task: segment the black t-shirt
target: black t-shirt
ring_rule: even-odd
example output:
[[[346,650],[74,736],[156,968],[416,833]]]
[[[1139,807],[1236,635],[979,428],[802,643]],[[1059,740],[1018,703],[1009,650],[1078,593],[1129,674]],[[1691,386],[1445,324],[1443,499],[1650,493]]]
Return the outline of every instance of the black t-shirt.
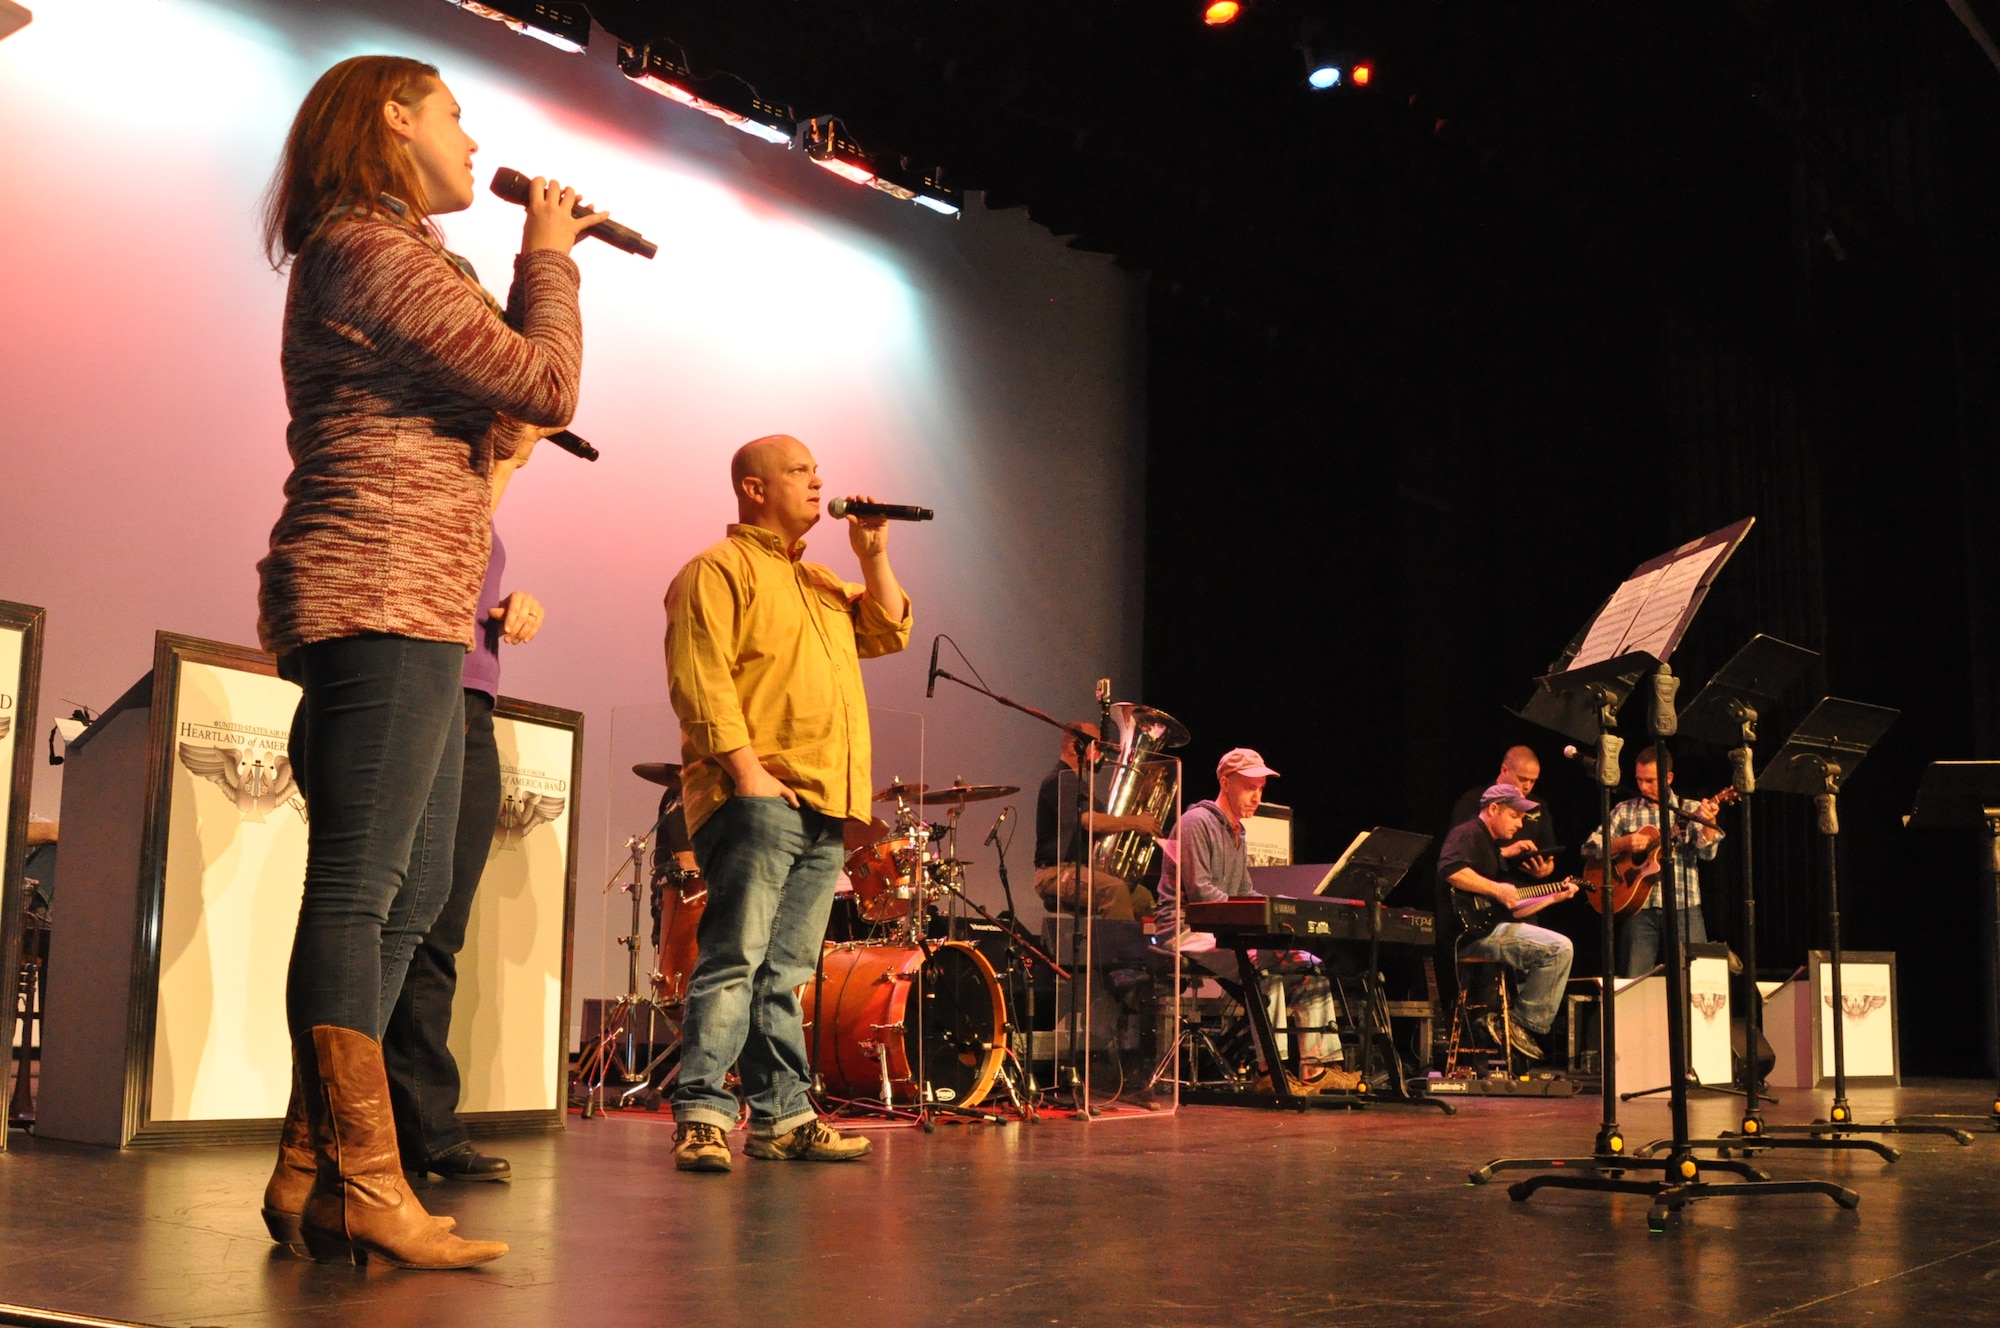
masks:
[[[1532,841],[1538,849],[1547,852],[1559,844],[1549,813],[1548,805],[1544,803],[1524,818],[1522,828],[1514,838]],[[1485,790],[1483,786],[1465,791],[1454,805],[1450,825],[1457,827],[1477,818],[1480,811],[1480,798]],[[1543,883],[1521,868],[1525,856],[1509,860],[1502,859],[1499,872],[1483,873],[1519,886]]]
[[[1501,876],[1501,861],[1498,842],[1493,839],[1484,822],[1475,817],[1456,826],[1449,832],[1440,851],[1437,878],[1441,892],[1450,889],[1449,878],[1459,871],[1468,867],[1483,877],[1495,880],[1505,879]]]
[[[1087,786],[1081,774],[1060,763],[1042,782],[1037,799],[1034,865],[1038,868],[1056,866],[1058,862],[1058,836],[1060,832],[1061,862],[1074,864],[1080,861],[1083,837],[1081,815],[1086,808]]]

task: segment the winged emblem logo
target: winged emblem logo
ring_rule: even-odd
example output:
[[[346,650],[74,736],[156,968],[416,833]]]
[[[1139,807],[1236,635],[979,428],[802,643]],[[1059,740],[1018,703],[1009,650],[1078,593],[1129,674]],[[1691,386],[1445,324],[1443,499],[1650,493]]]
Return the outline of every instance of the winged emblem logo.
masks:
[[[305,803],[296,783],[288,757],[277,755],[252,754],[241,748],[181,742],[178,748],[180,762],[194,774],[211,781],[233,799],[242,821],[264,823],[267,815],[282,806],[291,806],[304,821],[308,818]]]
[[[0,716],[0,739],[4,739],[11,731],[13,721],[11,716]]]
[[[1706,1020],[1713,1021],[1727,1004],[1727,993],[1719,991],[1691,992],[1690,1001],[1694,1009],[1700,1012]]]
[[[561,816],[567,804],[567,797],[546,795],[530,791],[507,795],[501,805],[494,835],[496,848],[505,851],[518,851],[523,838],[537,827],[552,822]]]
[[[1889,998],[1884,994],[1851,994],[1843,993],[1841,1000],[1842,1011],[1848,1019],[1859,1020],[1876,1010],[1885,1007]],[[1831,1009],[1833,996],[1829,992],[1823,999],[1825,1004]]]

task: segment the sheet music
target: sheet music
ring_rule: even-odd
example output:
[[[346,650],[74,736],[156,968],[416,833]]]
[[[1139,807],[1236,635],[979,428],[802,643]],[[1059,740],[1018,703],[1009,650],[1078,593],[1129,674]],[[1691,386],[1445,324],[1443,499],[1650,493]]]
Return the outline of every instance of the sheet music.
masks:
[[[1643,652],[1663,661],[1669,656],[1694,608],[1721,564],[1737,546],[1755,519],[1750,518],[1682,547],[1641,567],[1618,588],[1594,621],[1569,669],[1574,670],[1627,654]]]

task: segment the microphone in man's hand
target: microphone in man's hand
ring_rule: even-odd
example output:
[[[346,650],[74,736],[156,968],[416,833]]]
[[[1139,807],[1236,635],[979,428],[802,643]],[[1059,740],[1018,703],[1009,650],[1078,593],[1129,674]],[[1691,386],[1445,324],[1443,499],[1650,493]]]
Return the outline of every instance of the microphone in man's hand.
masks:
[[[827,506],[828,513],[837,519],[852,516],[863,518],[881,518],[904,521],[927,521],[935,519],[932,509],[913,506],[879,503],[835,497]]]
[[[582,237],[595,238],[622,250],[649,259],[657,254],[657,246],[639,233],[614,221],[606,220],[590,227],[580,233]],[[523,206],[527,204],[532,180],[513,168],[501,167],[496,172],[490,186],[493,193],[506,201]],[[572,216],[586,216],[592,209],[579,202],[573,210]]]

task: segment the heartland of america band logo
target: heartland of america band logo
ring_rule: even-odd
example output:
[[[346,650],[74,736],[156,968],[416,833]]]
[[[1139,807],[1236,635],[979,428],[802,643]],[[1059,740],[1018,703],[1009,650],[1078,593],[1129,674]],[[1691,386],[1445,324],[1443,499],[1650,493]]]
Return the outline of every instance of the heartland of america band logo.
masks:
[[[1700,1012],[1707,1021],[1714,1021],[1727,1003],[1727,993],[1723,991],[1690,992],[1690,1001],[1694,1009]]]
[[[541,826],[554,823],[567,807],[567,779],[541,771],[504,764],[500,766],[503,796],[493,838],[496,851],[518,851],[524,838]]]
[[[281,807],[290,807],[304,822],[308,815],[305,800],[297,785],[287,751],[290,736],[286,732],[218,720],[207,723],[184,721],[179,725],[178,759],[191,773],[214,784],[233,801],[241,821],[260,823]]]
[[[11,712],[14,707],[14,698],[12,694],[0,692],[0,739],[4,739],[10,734],[13,722]]]
[[[1886,1007],[1888,1000],[1887,995],[1879,993],[1851,994],[1843,992],[1841,999],[1842,1012],[1848,1020],[1859,1021],[1874,1011]],[[1834,1000],[1830,992],[1823,996],[1823,1003],[1830,1009]]]

